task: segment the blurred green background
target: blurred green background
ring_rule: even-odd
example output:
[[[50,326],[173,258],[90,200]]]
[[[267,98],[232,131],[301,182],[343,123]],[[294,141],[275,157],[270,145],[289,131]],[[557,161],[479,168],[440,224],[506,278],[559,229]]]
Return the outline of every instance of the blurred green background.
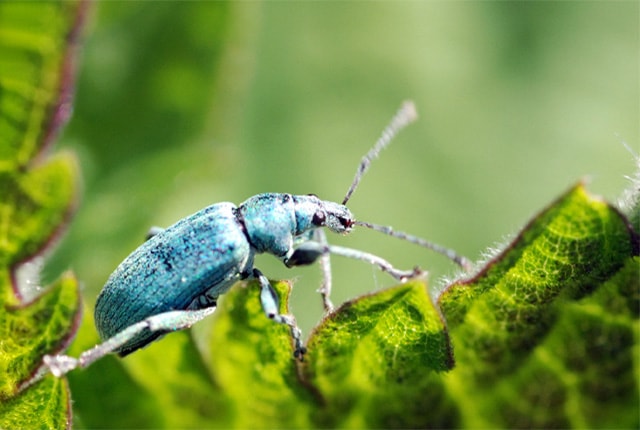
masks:
[[[314,193],[327,200],[342,201],[362,155],[369,149],[404,98],[415,100],[421,120],[402,133],[373,165],[349,205],[361,220],[390,225],[448,246],[473,259],[522,227],[527,220],[585,175],[591,175],[591,189],[613,201],[627,184],[623,176],[633,173],[633,160],[622,141],[639,151],[639,8],[638,2],[95,2],[85,34],[73,119],[62,135],[62,145],[78,152],[85,186],[78,213],[44,273],[48,279],[70,266],[84,284],[84,297],[91,306],[107,277],[124,257],[141,243],[150,225],[166,226],[210,204],[223,201],[239,203],[258,192]],[[350,237],[330,238],[333,242],[379,254],[404,269],[417,265],[431,271],[432,284],[456,269],[442,257],[372,231],[356,231]],[[318,267],[287,269],[270,256],[263,256],[256,263],[270,278],[296,278],[292,306],[306,334],[321,315]],[[393,284],[393,280],[363,263],[334,258],[334,302],[339,303],[358,294]]]

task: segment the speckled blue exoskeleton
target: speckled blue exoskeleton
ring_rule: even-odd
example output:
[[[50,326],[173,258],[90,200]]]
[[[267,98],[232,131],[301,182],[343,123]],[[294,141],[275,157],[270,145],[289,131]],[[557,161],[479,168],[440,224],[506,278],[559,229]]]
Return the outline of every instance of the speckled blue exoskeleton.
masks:
[[[345,206],[371,162],[401,129],[416,118],[413,103],[405,102],[373,148],[363,157],[355,178],[342,204],[322,200],[314,195],[297,195],[270,193],[256,195],[238,206],[231,203],[215,204],[179,221],[166,229],[153,228],[150,232],[147,241],[129,255],[110,276],[97,300],[95,311],[95,321],[99,333],[104,342],[85,352],[77,359],[64,355],[46,356],[44,362],[55,376],[59,376],[76,367],[84,367],[108,353],[115,352],[122,356],[133,352],[168,332],[187,328],[215,311],[217,299],[237,282],[246,279],[256,279],[261,287],[260,299],[265,314],[274,321],[289,326],[294,345],[294,355],[302,360],[305,349],[300,331],[293,316],[280,314],[277,295],[267,279],[254,265],[254,255],[266,252],[277,257],[288,267],[310,264],[319,260],[325,277],[321,289],[325,311],[332,311],[330,298],[331,278],[329,255],[334,254],[366,261],[377,266],[398,280],[404,280],[419,273],[418,269],[403,271],[395,268],[385,260],[375,255],[353,249],[328,245],[322,227],[339,234],[349,233],[355,225],[371,228],[441,252],[465,268],[469,262],[452,251],[419,238],[384,227],[355,220],[349,209]]]

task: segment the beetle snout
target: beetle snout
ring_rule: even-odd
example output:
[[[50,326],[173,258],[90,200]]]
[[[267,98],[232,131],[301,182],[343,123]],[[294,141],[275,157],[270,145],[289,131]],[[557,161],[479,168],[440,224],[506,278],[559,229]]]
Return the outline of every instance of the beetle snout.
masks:
[[[325,225],[332,231],[336,233],[343,234],[349,233],[352,229],[355,223],[355,219],[351,212],[343,205],[332,203],[326,205],[325,209],[327,214]]]

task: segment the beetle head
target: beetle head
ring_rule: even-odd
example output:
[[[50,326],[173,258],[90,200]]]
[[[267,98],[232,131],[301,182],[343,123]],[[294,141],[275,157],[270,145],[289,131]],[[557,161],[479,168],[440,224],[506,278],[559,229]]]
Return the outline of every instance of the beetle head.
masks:
[[[355,224],[355,218],[346,206],[330,201],[320,200],[316,195],[298,195],[293,197],[295,204],[296,230],[294,234],[299,235],[317,228],[326,227],[333,232],[341,234],[345,234],[350,232]]]
[[[328,201],[322,201],[320,209],[314,216],[314,225],[317,217],[325,219],[317,219],[322,223],[316,224],[319,225],[325,226],[334,233],[344,234],[349,233],[352,229],[355,222],[355,218],[349,209],[344,205]]]

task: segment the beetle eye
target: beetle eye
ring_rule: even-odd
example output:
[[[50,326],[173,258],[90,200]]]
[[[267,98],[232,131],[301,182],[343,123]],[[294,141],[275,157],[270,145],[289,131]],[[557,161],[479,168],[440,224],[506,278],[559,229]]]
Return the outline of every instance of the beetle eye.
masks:
[[[352,227],[354,223],[352,219],[343,217],[339,217],[338,219],[341,224],[344,228],[348,229]]]
[[[321,211],[316,211],[318,212],[315,212],[312,219],[312,223],[317,226],[320,226],[324,225],[326,218],[325,213]]]

